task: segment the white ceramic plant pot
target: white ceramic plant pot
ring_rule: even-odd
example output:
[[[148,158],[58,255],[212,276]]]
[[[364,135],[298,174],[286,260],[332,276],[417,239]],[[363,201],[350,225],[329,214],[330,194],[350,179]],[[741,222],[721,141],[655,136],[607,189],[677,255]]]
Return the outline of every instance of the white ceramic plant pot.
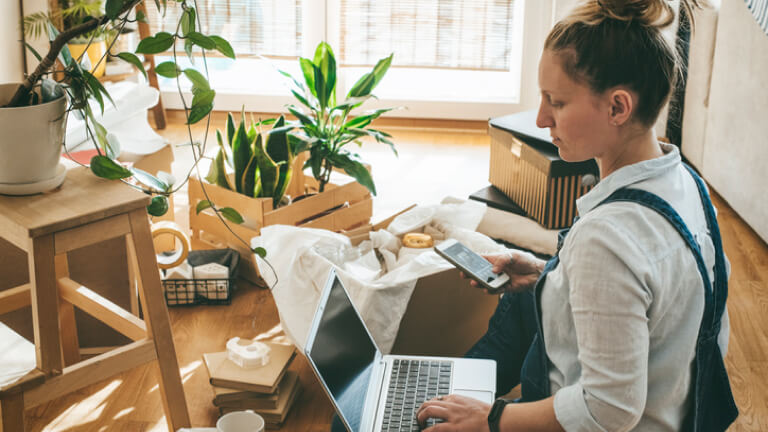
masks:
[[[0,108],[0,193],[18,195],[23,195],[42,192],[58,187],[64,179],[63,167],[59,164],[65,129],[66,98],[62,97],[52,101],[32,106],[12,108]],[[18,87],[18,84],[0,84],[0,106],[7,104]]]

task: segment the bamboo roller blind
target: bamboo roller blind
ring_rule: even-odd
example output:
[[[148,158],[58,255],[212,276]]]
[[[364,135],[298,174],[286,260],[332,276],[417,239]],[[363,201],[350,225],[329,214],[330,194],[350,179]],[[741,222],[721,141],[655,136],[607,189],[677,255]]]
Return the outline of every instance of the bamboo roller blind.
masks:
[[[402,66],[505,71],[510,69],[510,57],[514,0],[340,0],[340,17],[329,17],[330,25],[340,25],[340,44],[334,47],[338,63],[345,65],[373,65],[379,59],[395,53],[394,65]],[[319,0],[201,0],[197,2],[204,33],[220,35],[230,41],[238,56],[261,55],[284,57],[298,57],[302,51],[302,1],[323,1]],[[154,7],[149,7],[149,19],[152,31],[174,31],[181,9],[170,3],[164,19]]]
[[[514,0],[341,0],[341,42],[338,54],[345,65],[370,65],[393,52],[395,53],[393,64],[399,66],[432,67],[454,69],[499,70],[510,70],[510,57]]]
[[[203,34],[218,35],[228,40],[238,56],[261,55],[287,57],[297,57],[301,55],[302,41],[302,25],[301,0],[197,0],[197,14],[200,20]],[[165,18],[158,12],[154,5],[148,7],[148,18],[153,34],[158,31],[174,32],[182,9],[169,0]],[[183,45],[177,47],[178,52],[184,53]]]

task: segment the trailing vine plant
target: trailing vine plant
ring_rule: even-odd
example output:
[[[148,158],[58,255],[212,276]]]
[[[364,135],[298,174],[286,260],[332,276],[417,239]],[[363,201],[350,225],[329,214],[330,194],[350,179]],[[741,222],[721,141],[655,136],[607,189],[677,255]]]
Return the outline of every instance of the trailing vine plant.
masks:
[[[229,58],[235,59],[235,53],[229,42],[219,35],[203,35],[196,0],[174,0],[175,6],[182,9],[174,33],[158,32],[142,39],[134,52],[123,52],[113,55],[110,51],[128,22],[146,21],[146,17],[139,11],[133,13],[135,7],[145,0],[105,0],[101,16],[80,16],[81,23],[60,31],[54,24],[54,18],[44,13],[25,18],[25,33],[40,34],[44,28],[51,43],[44,58],[25,41],[26,47],[40,62],[33,72],[27,75],[5,107],[21,107],[49,101],[65,95],[68,99],[67,115],[71,112],[85,121],[87,138],[93,143],[97,153],[90,161],[89,168],[98,177],[120,181],[153,196],[147,212],[155,217],[165,214],[169,206],[167,197],[182,188],[204,155],[212,110],[216,93],[209,84],[206,50],[215,50]],[[111,33],[118,35],[110,41],[106,51],[93,67],[94,71],[109,56],[119,58],[135,66],[146,78],[146,72],[138,54],[151,55],[163,53],[172,49],[173,60],[158,64],[155,68],[156,73],[164,77],[175,78],[184,109],[188,133],[195,162],[180,183],[170,175],[154,175],[133,167],[126,167],[116,160],[120,152],[119,140],[98,122],[89,100],[96,100],[102,113],[106,102],[114,103],[106,89],[84,64],[86,49],[79,58],[73,58],[66,44],[78,38],[88,38],[89,46],[96,34]],[[184,51],[192,62],[196,50],[201,49],[205,75],[194,68],[180,68],[176,46],[183,41]],[[201,144],[195,144],[191,126],[206,119],[205,135]],[[183,94],[180,79],[183,74],[191,82],[192,100],[188,103]],[[211,205],[218,218],[236,237],[250,248],[249,244],[234,233],[224,219],[229,212]],[[58,83],[50,78],[57,58],[64,68],[57,72],[61,78]],[[168,0],[154,0],[155,6],[165,15]],[[253,248],[253,252],[264,258],[267,252],[262,248]]]

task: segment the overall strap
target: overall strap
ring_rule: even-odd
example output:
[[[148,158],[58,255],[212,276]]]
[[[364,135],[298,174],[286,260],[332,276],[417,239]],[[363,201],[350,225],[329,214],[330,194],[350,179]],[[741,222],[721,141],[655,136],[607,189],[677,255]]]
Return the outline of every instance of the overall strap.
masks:
[[[728,279],[725,262],[725,258],[719,226],[717,222],[714,206],[713,206],[708,192],[703,180],[689,165],[683,164],[695,180],[704,209],[708,228],[713,244],[715,251],[714,284],[715,314],[718,320],[722,317],[726,304],[728,292]]]
[[[719,332],[720,322],[720,315],[715,315],[715,297],[707,268],[698,244],[680,216],[665,200],[654,194],[640,189],[623,188],[616,191],[598,205],[598,206],[612,202],[623,201],[641,204],[655,211],[668,220],[681,236],[693,254],[705,288],[705,301],[703,317],[699,333],[706,334],[713,332]]]

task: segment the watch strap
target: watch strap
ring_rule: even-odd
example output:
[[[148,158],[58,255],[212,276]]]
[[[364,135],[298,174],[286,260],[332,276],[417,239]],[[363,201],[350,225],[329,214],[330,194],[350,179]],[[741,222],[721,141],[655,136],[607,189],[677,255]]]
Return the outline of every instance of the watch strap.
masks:
[[[492,406],[488,416],[488,423],[490,432],[499,432],[499,423],[505,407],[510,401],[506,399],[500,398],[494,402]]]

